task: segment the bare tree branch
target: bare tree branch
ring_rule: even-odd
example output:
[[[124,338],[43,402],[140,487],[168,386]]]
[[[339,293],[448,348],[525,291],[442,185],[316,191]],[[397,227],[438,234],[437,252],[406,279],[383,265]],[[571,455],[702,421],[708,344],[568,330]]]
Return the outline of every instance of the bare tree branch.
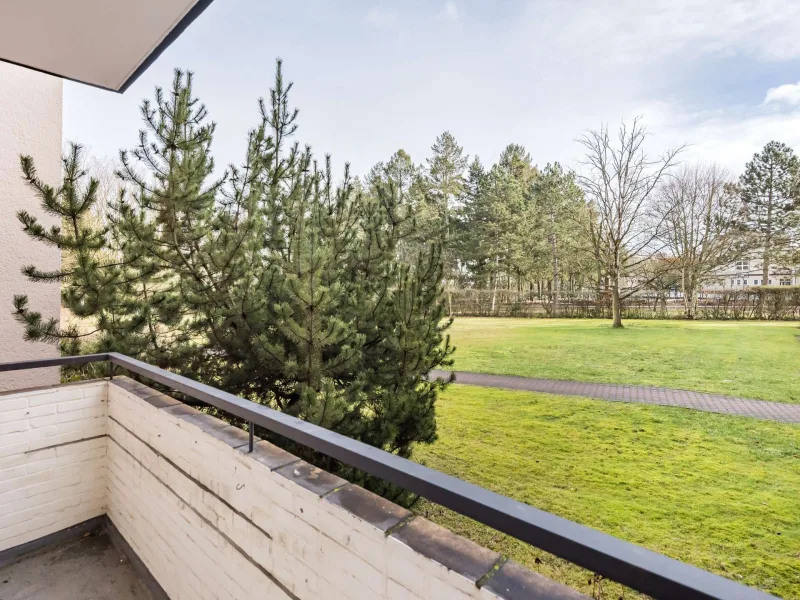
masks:
[[[596,257],[609,281],[612,294],[612,309],[615,327],[621,327],[621,300],[633,293],[630,289],[622,290],[623,280],[631,275],[631,271],[659,252],[664,247],[659,241],[659,234],[664,218],[651,210],[654,200],[654,192],[677,162],[677,158],[684,146],[666,152],[656,159],[650,159],[643,148],[648,135],[640,117],[636,117],[630,125],[622,122],[615,137],[610,136],[607,125],[602,125],[600,129],[587,132],[577,140],[585,148],[584,173],[577,179],[583,188],[595,219],[589,232],[595,246]]]

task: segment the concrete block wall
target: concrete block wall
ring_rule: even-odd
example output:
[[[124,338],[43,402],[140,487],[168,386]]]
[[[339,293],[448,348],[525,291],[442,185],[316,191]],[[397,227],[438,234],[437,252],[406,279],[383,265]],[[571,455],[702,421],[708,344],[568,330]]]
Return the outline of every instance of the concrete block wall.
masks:
[[[114,378],[108,389],[108,516],[172,599],[235,600],[250,598],[352,600],[379,598],[394,600],[581,598],[576,592],[553,582],[362,489],[319,469],[264,441],[257,441],[254,453],[249,453],[246,433],[126,378]]]
[[[105,513],[105,492],[107,401],[107,381],[99,381],[35,388],[0,394],[0,551],[26,543]]]

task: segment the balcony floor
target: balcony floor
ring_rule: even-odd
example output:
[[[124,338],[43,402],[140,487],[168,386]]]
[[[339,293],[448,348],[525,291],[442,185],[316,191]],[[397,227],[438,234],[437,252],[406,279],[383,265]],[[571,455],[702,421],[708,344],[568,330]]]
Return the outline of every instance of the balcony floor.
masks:
[[[24,557],[20,561],[0,569],[0,600],[152,600],[153,596],[136,574],[125,556],[115,549],[107,533],[92,534],[75,541]]]

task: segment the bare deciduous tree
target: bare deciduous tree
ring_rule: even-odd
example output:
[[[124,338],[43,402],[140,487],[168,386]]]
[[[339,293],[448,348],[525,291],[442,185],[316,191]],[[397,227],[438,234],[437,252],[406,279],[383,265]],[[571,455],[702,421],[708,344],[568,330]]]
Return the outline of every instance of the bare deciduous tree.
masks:
[[[661,238],[675,259],[683,292],[685,317],[691,319],[695,318],[698,294],[704,283],[713,278],[716,270],[742,256],[747,249],[747,239],[740,227],[743,216],[742,203],[732,183],[732,178],[727,171],[715,165],[691,165],[685,167],[674,177],[667,178],[659,190],[658,197],[659,201],[655,207],[656,218],[662,221]]]
[[[650,159],[643,149],[648,135],[639,117],[629,126],[622,122],[615,138],[610,135],[607,126],[588,132],[578,140],[585,148],[586,156],[583,164],[587,171],[578,178],[588,200],[592,205],[596,220],[590,233],[596,240],[596,253],[609,284],[612,300],[613,327],[621,328],[621,302],[647,285],[649,281],[645,278],[629,278],[623,290],[623,280],[660,250],[658,234],[662,222],[653,219],[652,204],[655,191],[671,167],[676,164],[676,157],[684,147],[668,151],[657,159]]]

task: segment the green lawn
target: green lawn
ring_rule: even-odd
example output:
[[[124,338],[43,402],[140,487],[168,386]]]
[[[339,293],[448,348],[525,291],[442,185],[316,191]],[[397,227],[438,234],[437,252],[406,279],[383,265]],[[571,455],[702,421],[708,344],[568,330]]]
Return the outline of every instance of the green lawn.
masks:
[[[438,404],[439,442],[417,448],[414,457],[427,465],[559,515],[786,598],[800,598],[800,427],[673,408],[628,404],[455,385],[443,394]],[[587,593],[593,592],[586,572],[435,505],[423,502],[416,510],[447,527]],[[794,336],[791,327],[746,325],[735,328],[708,327],[709,340],[728,331],[735,340],[744,331],[754,331],[757,345],[766,337]],[[597,356],[598,338],[618,333],[605,331],[589,322],[584,328],[561,327],[578,339],[583,328],[591,354]],[[653,328],[639,325],[621,333],[642,341]],[[620,598],[620,587],[605,582],[601,598]],[[680,327],[675,330],[704,337],[703,327]],[[554,326],[532,325],[522,331],[552,332]],[[660,382],[675,385],[689,379],[667,379]],[[551,360],[548,375],[572,371],[558,371]],[[456,330],[466,333],[461,322]]]
[[[610,321],[583,319],[532,319],[458,318],[449,331],[456,348],[454,369],[459,370],[547,378],[674,387],[800,404],[800,329],[797,322],[627,321],[623,330],[611,329]]]

